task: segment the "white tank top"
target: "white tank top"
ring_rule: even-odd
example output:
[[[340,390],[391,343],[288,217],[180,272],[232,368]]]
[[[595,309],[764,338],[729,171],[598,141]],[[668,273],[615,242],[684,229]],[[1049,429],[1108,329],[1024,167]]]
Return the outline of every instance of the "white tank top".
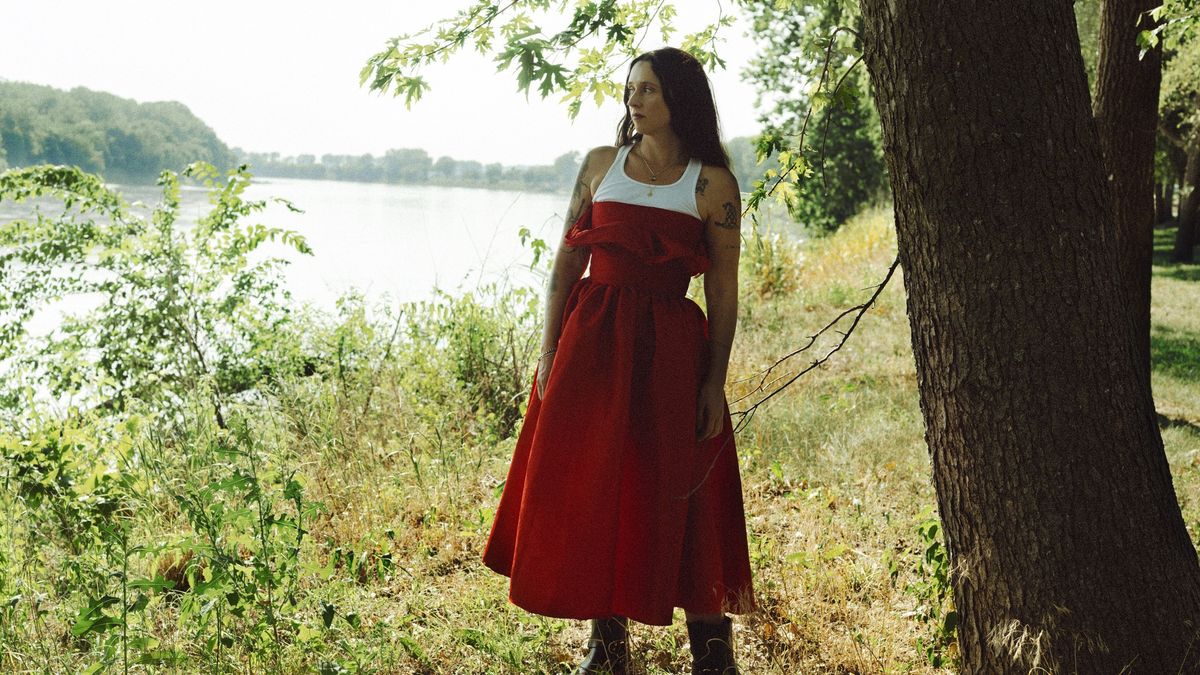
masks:
[[[686,168],[682,175],[677,181],[667,184],[653,184],[636,181],[629,177],[624,168],[626,159],[632,147],[631,144],[619,147],[614,161],[601,182],[592,200],[593,202],[610,201],[655,207],[683,213],[701,219],[697,205],[695,188],[702,169],[702,163],[694,158],[690,159]]]

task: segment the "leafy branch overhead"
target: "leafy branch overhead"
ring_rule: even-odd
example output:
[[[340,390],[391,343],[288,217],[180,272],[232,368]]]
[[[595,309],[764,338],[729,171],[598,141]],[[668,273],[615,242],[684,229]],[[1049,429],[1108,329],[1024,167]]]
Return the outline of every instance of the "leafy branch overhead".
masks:
[[[614,78],[620,68],[641,51],[646,37],[655,29],[663,42],[670,42],[675,32],[676,5],[665,0],[605,0],[571,3],[566,0],[512,0],[503,4],[480,0],[448,19],[440,20],[420,31],[391,38],[384,49],[370,57],[360,74],[360,83],[375,91],[403,97],[409,109],[431,87],[422,72],[429,66],[444,62],[466,47],[493,58],[498,71],[511,71],[516,75],[518,90],[527,94],[534,85],[543,99],[559,91],[572,119],[579,113],[584,99],[590,97],[597,106],[620,97],[623,83]],[[723,14],[717,3],[715,20],[694,33],[685,34],[677,44],[695,56],[708,68],[726,66],[715,49],[720,30],[733,24],[734,18]],[[555,31],[544,28],[557,18],[569,16],[570,20]]]
[[[514,72],[519,90],[527,94],[533,86],[544,99],[559,92],[571,118],[576,117],[586,97],[600,107],[606,98],[619,99],[623,83],[613,78],[632,57],[644,50],[644,39],[655,30],[663,42],[671,42],[675,32],[676,4],[665,0],[607,0],[576,2],[565,0],[512,0],[505,2],[478,0],[452,17],[438,21],[422,30],[389,39],[385,48],[371,57],[360,73],[360,82],[374,91],[402,96],[410,109],[431,87],[423,72],[465,49],[492,56],[498,71]],[[861,56],[856,31],[847,25],[858,21],[855,4],[842,0],[819,5],[801,0],[778,0],[772,4],[737,0],[760,42],[765,42],[764,54],[750,66],[749,79],[763,92],[775,92],[787,101],[757,101],[775,113],[763,113],[764,132],[758,143],[758,163],[767,162],[761,179],[754,182],[747,203],[752,211],[768,195],[787,205],[796,217],[818,221],[823,229],[833,229],[873,191],[883,173],[876,143],[857,138],[854,148],[871,146],[865,157],[861,151],[844,164],[867,169],[863,185],[848,191],[841,181],[831,182],[815,147],[809,147],[813,120],[820,137],[819,151],[824,154],[832,120],[839,119],[834,132],[844,136],[845,116],[860,116],[867,96],[859,81],[865,79],[856,65]],[[679,47],[695,55],[708,70],[726,65],[716,50],[720,31],[734,24],[735,18],[718,0],[710,3],[712,22],[676,41]],[[822,201],[809,195],[820,178],[822,198],[849,193],[848,206],[810,213],[802,206]],[[774,35],[793,30],[799,16],[802,35]],[[835,153],[846,152],[838,140]]]

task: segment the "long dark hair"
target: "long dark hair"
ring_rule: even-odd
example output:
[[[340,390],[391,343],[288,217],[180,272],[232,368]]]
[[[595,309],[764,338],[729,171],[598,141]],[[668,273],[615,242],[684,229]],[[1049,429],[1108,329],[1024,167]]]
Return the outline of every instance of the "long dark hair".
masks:
[[[705,163],[728,169],[730,164],[729,157],[721,143],[718,117],[708,78],[698,60],[690,54],[677,48],[666,47],[641,54],[630,63],[630,70],[639,61],[647,61],[661,83],[664,100],[670,112],[670,126],[681,141],[684,152],[691,158],[695,158]],[[626,105],[625,114],[618,126],[617,146],[627,145],[642,136],[633,131],[633,123],[628,107],[629,91],[627,86],[622,97]]]

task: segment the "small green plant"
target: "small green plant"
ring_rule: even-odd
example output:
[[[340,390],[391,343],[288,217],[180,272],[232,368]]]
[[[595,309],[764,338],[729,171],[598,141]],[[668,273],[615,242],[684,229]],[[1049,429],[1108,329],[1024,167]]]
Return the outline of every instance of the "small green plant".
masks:
[[[918,602],[917,607],[909,614],[924,627],[924,636],[918,638],[918,647],[932,667],[952,666],[957,660],[957,633],[958,615],[953,603],[949,558],[940,536],[941,526],[939,520],[927,512],[925,517],[916,528],[921,542],[921,555],[915,566],[917,580],[908,584],[905,591]]]
[[[179,666],[187,663],[187,655],[176,650],[160,648],[160,642],[151,632],[152,623],[144,616],[152,598],[171,587],[173,583],[161,577],[132,578],[131,561],[151,552],[146,547],[133,545],[129,541],[133,512],[120,512],[100,529],[100,538],[106,561],[112,566],[107,577],[115,582],[116,589],[107,586],[95,596],[84,597],[84,605],[78,611],[69,633],[78,640],[93,635],[102,637],[100,657],[82,671],[89,674],[102,672],[120,662],[124,673],[128,673],[131,665]]]
[[[29,530],[24,533],[31,545],[40,540],[43,551],[51,541],[71,555],[47,568],[63,582],[54,590],[68,605],[77,607],[67,633],[82,645],[95,637],[98,654],[81,672],[99,672],[120,662],[127,672],[130,664],[165,664],[178,662],[181,657],[173,651],[160,649],[158,640],[150,634],[145,616],[152,597],[170,584],[160,578],[145,578],[136,574],[133,567],[149,550],[130,541],[137,515],[144,505],[139,493],[145,475],[130,461],[128,424],[110,425],[96,418],[74,417],[55,423],[40,418],[0,438],[7,472],[5,481],[26,511]],[[11,596],[5,610],[12,614],[21,602],[21,596]],[[25,559],[30,562],[44,560],[43,556],[31,550]]]
[[[802,255],[799,245],[780,233],[766,231],[760,226],[758,216],[752,213],[750,235],[744,248],[741,260],[743,283],[759,298],[767,298],[787,294],[796,290],[799,279],[798,271],[802,262]]]
[[[268,653],[277,671],[281,668],[280,651],[303,622],[299,583],[301,568],[299,556],[308,524],[324,507],[307,499],[294,471],[268,465],[260,431],[242,414],[233,414],[226,429],[189,429],[184,438],[207,440],[204,445],[191,449],[203,457],[206,468],[198,477],[178,477],[167,464],[165,443],[142,449],[162,485],[168,486],[178,507],[190,523],[194,534],[178,544],[179,551],[190,554],[186,573],[188,590],[181,599],[179,617],[205,648],[215,670],[225,669],[223,651],[240,643],[250,653]]]

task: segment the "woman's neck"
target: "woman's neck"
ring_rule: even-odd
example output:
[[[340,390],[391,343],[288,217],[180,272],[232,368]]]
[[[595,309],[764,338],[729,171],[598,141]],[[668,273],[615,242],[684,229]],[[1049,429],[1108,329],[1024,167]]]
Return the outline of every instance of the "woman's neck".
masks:
[[[674,133],[666,135],[643,135],[637,144],[638,152],[655,167],[667,168],[684,162],[688,159],[682,155],[682,143]]]

